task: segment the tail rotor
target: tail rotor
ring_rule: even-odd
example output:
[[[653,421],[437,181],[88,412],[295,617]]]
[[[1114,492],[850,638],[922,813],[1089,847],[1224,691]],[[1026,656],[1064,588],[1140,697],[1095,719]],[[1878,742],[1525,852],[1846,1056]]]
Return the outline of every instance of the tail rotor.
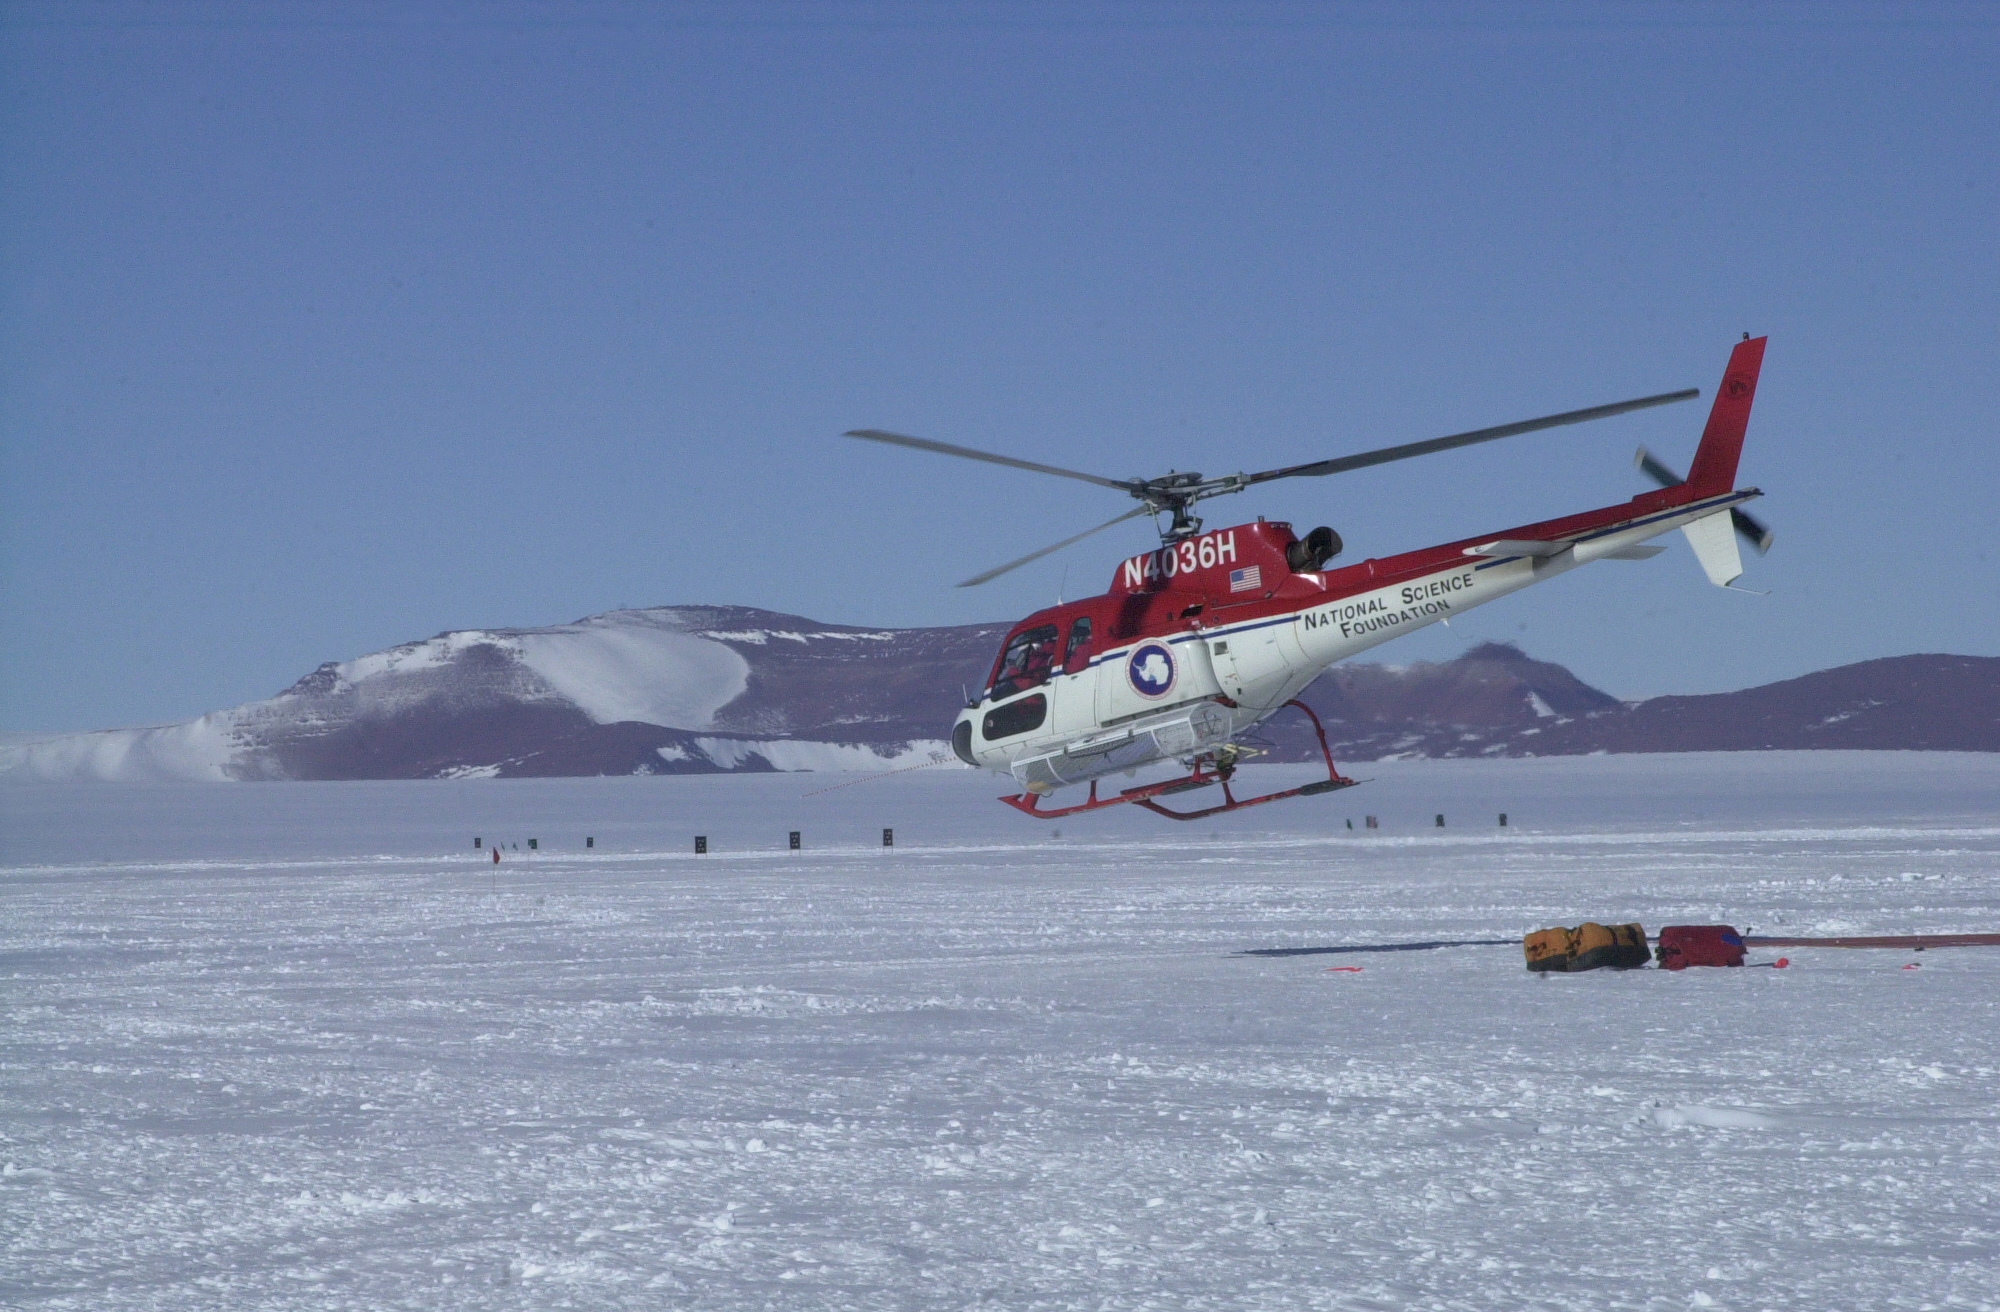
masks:
[[[1740,509],[1732,509],[1730,513],[1732,525],[1738,534],[1761,554],[1768,553],[1774,540],[1774,533],[1769,527]],[[1636,467],[1663,488],[1682,486],[1687,481],[1642,445],[1636,451],[1634,461]]]

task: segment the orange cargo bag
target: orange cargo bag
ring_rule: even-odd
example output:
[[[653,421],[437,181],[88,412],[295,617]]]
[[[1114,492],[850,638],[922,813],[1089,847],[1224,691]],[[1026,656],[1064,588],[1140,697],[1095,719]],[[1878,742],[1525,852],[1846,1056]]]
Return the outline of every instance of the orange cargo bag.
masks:
[[[1573,972],[1602,968],[1629,969],[1645,965],[1650,959],[1642,926],[1636,923],[1608,927],[1594,922],[1587,922],[1578,928],[1576,938],[1577,950],[1568,968]]]
[[[1601,968],[1629,969],[1645,965],[1651,959],[1643,927],[1637,923],[1607,926],[1592,921],[1574,928],[1554,927],[1534,932],[1524,937],[1523,943],[1527,969],[1533,972],[1559,971],[1578,972]]]
[[[1532,972],[1567,971],[1575,952],[1575,931],[1561,927],[1552,927],[1525,935],[1523,942],[1527,970]]]

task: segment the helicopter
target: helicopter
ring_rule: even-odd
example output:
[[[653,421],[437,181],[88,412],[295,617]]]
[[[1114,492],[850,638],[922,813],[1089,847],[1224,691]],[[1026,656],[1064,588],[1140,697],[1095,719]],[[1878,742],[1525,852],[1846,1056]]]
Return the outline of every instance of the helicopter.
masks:
[[[1154,478],[1117,479],[874,428],[847,432],[854,438],[1084,481],[1129,495],[1140,504],[1107,522],[968,579],[957,586],[977,586],[1127,520],[1153,515],[1162,545],[1121,561],[1105,594],[1036,611],[1010,627],[982,691],[961,710],[951,731],[952,750],[965,764],[1008,775],[1022,791],[999,799],[1030,816],[1049,819],[1132,803],[1173,819],[1192,820],[1284,799],[1328,793],[1357,783],[1339,773],[1319,719],[1298,695],[1331,664],[1590,562],[1647,559],[1665,549],[1649,541],[1679,528],[1711,583],[1731,588],[1743,572],[1737,537],[1768,552],[1773,534],[1740,507],[1762,494],[1734,483],[1767,339],[1746,334],[1733,349],[1686,478],[1641,447],[1635,463],[1660,486],[1623,503],[1332,569],[1343,542],[1330,526],[1297,535],[1289,524],[1262,519],[1212,531],[1193,512],[1198,503],[1280,479],[1325,476],[1694,399],[1700,390],[1690,388],[1278,469],[1216,477],[1180,471]],[[1259,751],[1242,739],[1287,707],[1304,712],[1316,733],[1328,776],[1297,787],[1239,799],[1230,786],[1238,765]],[[1100,796],[1101,779],[1174,760],[1186,774]],[[1219,785],[1222,802],[1190,811],[1168,807],[1159,799]],[[1068,805],[1042,805],[1057,789],[1088,784],[1087,799]]]

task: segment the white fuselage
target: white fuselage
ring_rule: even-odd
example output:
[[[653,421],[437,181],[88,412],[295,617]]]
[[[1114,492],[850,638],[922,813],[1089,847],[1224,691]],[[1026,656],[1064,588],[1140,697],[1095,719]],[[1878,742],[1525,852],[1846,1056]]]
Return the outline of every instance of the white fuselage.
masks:
[[[1598,559],[1628,551],[1651,538],[1720,513],[1756,493],[1734,492],[1594,531],[1543,555],[1477,556],[1375,589],[1317,601],[1253,619],[1132,640],[1094,655],[1085,669],[1055,674],[1041,685],[967,707],[959,719],[971,723],[971,757],[984,768],[1011,775],[1023,788],[1039,793],[1172,758],[1184,762],[1217,750],[1275,713],[1331,665],[1409,632],[1431,625]],[[1031,733],[987,743],[981,725],[995,709],[1036,694],[1049,699],[1047,719]]]

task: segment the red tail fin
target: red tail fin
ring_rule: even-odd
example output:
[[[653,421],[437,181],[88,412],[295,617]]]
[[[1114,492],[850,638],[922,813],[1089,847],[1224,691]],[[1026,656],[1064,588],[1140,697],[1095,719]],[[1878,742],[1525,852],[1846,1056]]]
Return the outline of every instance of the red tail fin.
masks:
[[[1742,341],[1733,350],[1687,480],[1697,495],[1707,496],[1733,490],[1739,459],[1767,340],[1761,337]]]

